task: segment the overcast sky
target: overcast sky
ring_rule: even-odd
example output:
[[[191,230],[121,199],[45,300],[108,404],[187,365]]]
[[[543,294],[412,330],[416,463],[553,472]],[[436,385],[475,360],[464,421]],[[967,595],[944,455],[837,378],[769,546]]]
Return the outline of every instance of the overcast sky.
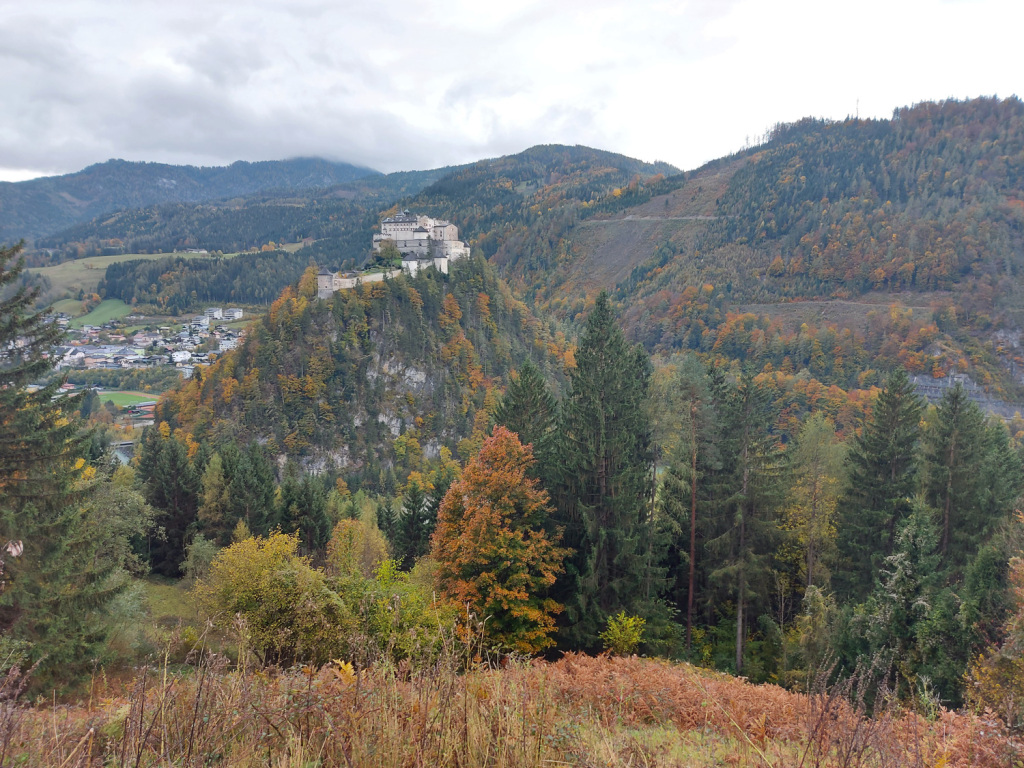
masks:
[[[753,142],[773,124],[803,117],[890,116],[894,107],[953,97],[1024,95],[1024,73],[1019,40],[1024,21],[1024,3],[1019,0],[723,0],[603,2],[599,0],[455,0],[368,2],[337,0],[0,0],[0,86],[5,114],[0,125],[0,180],[68,172],[111,158],[214,165],[231,162],[317,155],[389,171],[428,168],[516,152],[539,143],[584,144],[690,169]]]

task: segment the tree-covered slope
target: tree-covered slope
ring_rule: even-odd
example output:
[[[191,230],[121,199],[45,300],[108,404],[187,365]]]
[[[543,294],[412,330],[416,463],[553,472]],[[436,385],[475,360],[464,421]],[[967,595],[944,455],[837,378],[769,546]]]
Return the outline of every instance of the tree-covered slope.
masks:
[[[413,195],[453,169],[444,169],[371,175],[325,188],[287,190],[199,202],[177,202],[122,210],[80,223],[37,241],[38,246],[47,250],[30,256],[37,264],[110,252],[143,253],[166,252],[189,248],[203,248],[210,251],[234,252],[261,247],[268,243],[291,243],[308,237],[318,241],[313,247],[323,262],[338,266],[347,260],[354,263],[365,257],[372,232],[379,221],[378,211],[400,197]],[[275,293],[293,279],[276,285]]]
[[[178,204],[124,211],[74,227],[41,242],[57,251],[35,255],[36,261],[69,258],[112,250],[119,252],[149,252],[198,247],[229,252],[312,238],[316,241],[293,257],[293,268],[266,272],[261,256],[255,258],[262,283],[258,291],[229,292],[236,287],[210,281],[207,277],[236,271],[225,266],[194,259],[188,264],[172,261],[120,265],[106,274],[105,288],[110,295],[167,310],[206,300],[260,301],[278,294],[311,261],[333,269],[359,266],[369,257],[372,235],[382,216],[403,208],[447,218],[456,224],[475,253],[492,254],[502,243],[544,240],[535,227],[574,218],[576,209],[605,210],[625,189],[630,200],[640,181],[675,169],[583,147],[544,146],[514,155],[461,167],[369,177],[312,194],[283,197],[264,196],[205,204]]]
[[[460,451],[460,440],[480,440],[487,425],[483,408],[513,368],[532,358],[546,370],[558,369],[566,349],[564,338],[553,336],[509,291],[480,257],[454,262],[448,279],[431,269],[413,278],[405,276],[340,292],[330,301],[315,300],[315,273],[307,272],[297,290],[288,287],[266,316],[249,331],[243,344],[167,397],[158,416],[200,440],[228,438],[257,439],[273,453],[301,457],[309,469],[344,469],[349,476],[368,473],[375,483],[380,472],[394,467],[400,474],[419,468],[424,456],[436,456],[442,445]]]
[[[65,258],[95,253],[109,247],[135,253],[189,247],[228,251],[259,247],[268,242],[291,242],[307,236],[317,239],[316,250],[321,263],[336,266],[361,264],[368,256],[371,236],[382,214],[402,208],[449,218],[459,226],[462,237],[490,257],[501,242],[548,211],[594,203],[618,188],[659,173],[678,173],[664,163],[650,164],[612,153],[583,147],[537,146],[521,153],[451,168],[373,176],[312,193],[270,196],[265,194],[216,203],[166,205],[125,211],[83,223],[40,241],[40,245],[63,252]]]
[[[573,322],[600,289],[612,290],[630,334],[653,350],[691,349],[708,352],[735,345],[735,325],[746,324],[743,341],[730,354],[798,369],[810,366],[815,339],[827,359],[836,355],[836,335],[852,333],[866,352],[865,366],[887,368],[900,363],[917,373],[968,371],[979,381],[1013,390],[1008,370],[1019,363],[1020,274],[1024,258],[1024,104],[1016,99],[923,104],[896,111],[891,120],[806,121],[776,128],[767,144],[677,178],[649,185],[637,205],[622,205],[608,213],[583,210],[574,218],[549,216],[533,225],[535,236],[505,242],[494,258],[515,288],[538,306]],[[838,383],[851,385],[848,349]]]
[[[91,166],[76,173],[12,183],[0,183],[0,241],[41,237],[109,212],[170,202],[191,202],[213,200],[274,190],[301,190],[326,187],[376,174],[370,169],[314,158],[299,158],[285,161],[237,162],[225,167],[197,167],[112,160]]]

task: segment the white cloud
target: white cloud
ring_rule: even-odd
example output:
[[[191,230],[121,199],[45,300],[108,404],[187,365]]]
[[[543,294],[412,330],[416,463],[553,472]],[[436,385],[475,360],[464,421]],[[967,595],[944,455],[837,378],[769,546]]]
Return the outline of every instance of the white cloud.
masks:
[[[66,172],[109,158],[212,164],[316,154],[388,170],[432,167],[521,150],[535,143],[582,143],[690,168],[738,148],[774,124],[806,117],[889,116],[893,108],[923,100],[1023,92],[1015,35],[1024,20],[1024,6],[999,0],[832,3],[752,0],[661,2],[657,0],[478,3],[467,0],[393,0],[383,3],[319,0],[177,0],[52,0],[0,6],[0,83],[7,108],[0,129],[0,179],[27,172]]]

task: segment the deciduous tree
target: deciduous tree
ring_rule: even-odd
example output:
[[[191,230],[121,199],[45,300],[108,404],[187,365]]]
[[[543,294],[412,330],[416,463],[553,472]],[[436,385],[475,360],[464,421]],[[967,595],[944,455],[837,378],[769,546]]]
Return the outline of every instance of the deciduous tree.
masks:
[[[550,510],[547,495],[529,474],[533,454],[506,427],[497,427],[446,494],[432,541],[432,554],[438,564],[437,577],[440,588],[456,603],[467,604],[484,625],[486,636],[503,649],[534,653],[553,644],[554,615],[562,609],[549,595],[566,553],[544,532]]]

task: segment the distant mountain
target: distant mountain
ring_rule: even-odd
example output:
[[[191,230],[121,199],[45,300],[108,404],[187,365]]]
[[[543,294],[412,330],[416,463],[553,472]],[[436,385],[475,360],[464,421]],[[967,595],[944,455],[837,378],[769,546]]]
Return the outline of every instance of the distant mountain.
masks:
[[[430,170],[376,174],[323,188],[262,191],[256,194],[201,202],[174,202],[113,212],[72,226],[36,241],[36,247],[47,249],[48,253],[29,255],[36,265],[103,253],[147,253],[199,247],[212,251],[236,252],[270,243],[291,243],[308,237],[322,241],[332,252],[333,263],[360,257],[368,250],[372,228],[378,223],[377,212],[395,200],[413,195],[460,166]],[[275,297],[285,283],[274,286]]]
[[[314,158],[298,158],[284,161],[238,162],[222,167],[198,167],[112,160],[90,166],[76,173],[12,183],[0,183],[0,242],[38,238],[113,211],[177,202],[196,202],[251,195],[272,190],[291,191],[330,187],[341,183],[380,174],[370,169]]]
[[[449,218],[459,226],[461,234],[490,257],[504,236],[520,226],[537,219],[539,211],[594,205],[617,189],[625,190],[652,176],[679,173],[678,169],[663,163],[650,164],[621,155],[580,146],[547,145],[532,148],[520,153],[455,167],[371,176],[325,189],[282,195],[257,194],[242,198],[202,203],[175,203],[122,211],[84,222],[37,241],[39,246],[60,251],[58,258],[70,258],[107,252],[152,252],[197,247],[209,250],[234,251],[311,237],[319,242],[302,256],[313,257],[324,266],[356,265],[368,256],[371,235],[382,213],[402,207]]]

